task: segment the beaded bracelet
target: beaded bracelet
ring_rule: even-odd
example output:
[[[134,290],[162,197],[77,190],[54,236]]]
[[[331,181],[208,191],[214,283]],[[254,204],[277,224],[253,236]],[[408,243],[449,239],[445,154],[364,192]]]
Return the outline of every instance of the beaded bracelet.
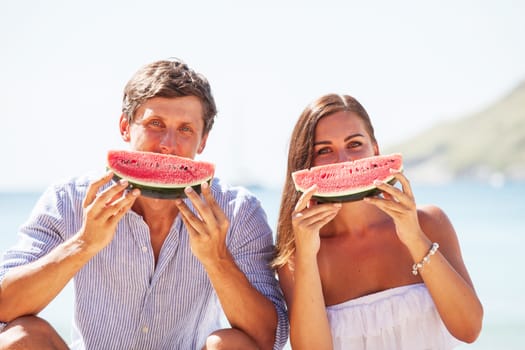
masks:
[[[414,263],[412,267],[412,271],[413,275],[417,275],[419,270],[423,268],[424,264],[426,264],[430,263],[430,257],[435,254],[439,247],[439,244],[436,242],[434,242],[426,256],[422,259],[422,261],[418,263]]]

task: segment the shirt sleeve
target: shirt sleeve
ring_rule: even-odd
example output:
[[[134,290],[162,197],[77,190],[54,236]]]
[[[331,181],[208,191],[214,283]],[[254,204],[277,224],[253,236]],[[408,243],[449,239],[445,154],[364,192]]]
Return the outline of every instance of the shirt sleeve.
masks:
[[[64,228],[61,210],[61,192],[51,187],[44,192],[35,205],[28,220],[21,226],[18,232],[18,239],[14,246],[4,252],[0,266],[0,284],[4,278],[6,273],[12,268],[26,264],[36,260],[50,252],[55,247],[59,244],[64,241],[63,236]]]
[[[287,342],[289,327],[287,313],[283,295],[278,283],[275,272],[270,266],[274,253],[274,248],[272,231],[268,224],[266,215],[257,198],[250,195],[235,205],[234,213],[230,221],[230,230],[228,246],[238,266],[245,274],[253,286],[261,293],[271,300],[275,307],[278,315],[278,324],[274,349],[282,349]]]

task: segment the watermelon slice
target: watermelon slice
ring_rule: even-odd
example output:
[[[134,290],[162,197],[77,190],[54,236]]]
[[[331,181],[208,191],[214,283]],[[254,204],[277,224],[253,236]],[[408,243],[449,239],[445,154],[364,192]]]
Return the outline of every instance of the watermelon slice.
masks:
[[[200,194],[200,185],[204,182],[210,182],[214,175],[215,165],[211,163],[189,159],[177,156],[150,152],[119,150],[110,150],[107,155],[108,169],[114,172],[114,180],[124,179],[128,180],[130,189],[135,188],[140,188],[142,195],[155,198],[168,199],[180,198],[185,197],[184,188],[190,186]]]
[[[380,191],[373,184],[374,180],[392,183],[396,182],[394,176],[390,173],[390,169],[401,171],[403,168],[401,154],[392,154],[369,157],[356,160],[313,167],[309,169],[300,170],[292,173],[292,178],[297,190],[303,192],[315,184],[319,187],[313,197],[321,202],[333,202],[354,201],[362,199],[367,196],[377,195]]]

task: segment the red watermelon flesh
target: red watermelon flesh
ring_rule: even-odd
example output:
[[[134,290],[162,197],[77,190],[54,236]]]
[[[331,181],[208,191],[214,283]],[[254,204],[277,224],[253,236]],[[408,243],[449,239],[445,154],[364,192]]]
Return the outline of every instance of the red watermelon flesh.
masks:
[[[107,157],[108,167],[118,177],[127,179],[131,184],[146,186],[150,188],[168,189],[173,188],[183,188],[189,186],[194,186],[210,180],[214,175],[215,165],[210,163],[177,156],[150,152],[119,150],[110,150]]]
[[[390,169],[401,171],[403,168],[401,154],[392,154],[390,155],[382,155],[359,159],[354,161],[343,162],[313,167],[309,169],[300,170],[292,173],[292,178],[297,190],[303,192],[315,184],[317,184],[317,190],[313,197],[327,201],[342,201],[357,200],[378,193],[374,180],[379,180],[383,182],[393,182],[394,176],[390,173]]]

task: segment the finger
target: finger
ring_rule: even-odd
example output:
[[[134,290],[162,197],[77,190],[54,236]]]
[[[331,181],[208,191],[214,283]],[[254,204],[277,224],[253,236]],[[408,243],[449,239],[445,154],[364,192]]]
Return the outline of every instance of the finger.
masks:
[[[127,190],[131,187],[127,186],[122,190],[124,191],[117,192],[112,198],[108,199],[107,203],[105,204],[107,205],[116,201],[125,196],[126,194],[132,192]],[[139,192],[140,194],[140,189]]]
[[[184,189],[186,196],[191,202],[197,211],[199,211],[199,208],[202,208],[204,203],[202,199],[198,193],[190,186],[189,186]]]
[[[128,181],[123,179],[119,180],[119,181],[103,191],[97,194],[93,203],[97,207],[101,208],[109,206],[117,199],[121,198],[124,192],[128,186]]]
[[[131,208],[136,200],[140,195],[140,189],[134,189],[129,192],[123,197],[115,202],[112,206],[114,213],[108,217],[108,221],[118,222]]]
[[[215,218],[219,223],[220,225],[224,224],[227,220],[227,218],[223,210],[219,205],[215,199],[212,193],[211,188],[207,182],[205,182],[201,184],[201,191],[205,200],[208,204],[209,208],[210,207]]]
[[[190,237],[196,237],[200,236],[199,232],[193,225],[191,221],[192,220],[187,219],[189,218],[181,212],[181,219],[183,222]]]
[[[175,204],[177,207],[181,216],[186,217],[192,215],[194,215],[187,205],[186,204],[182,199],[178,198],[179,199],[175,199]]]
[[[306,229],[309,231],[318,231],[329,222],[338,214],[338,210],[330,210],[332,211],[327,211],[315,216],[306,218],[300,218],[298,222],[296,222],[295,228],[299,230]]]
[[[113,176],[113,172],[109,171],[102,177],[90,183],[85,197],[82,204],[84,209],[85,208],[86,208],[94,201],[99,190],[102,186],[110,181]]]
[[[409,181],[407,177],[400,171],[398,171],[391,169],[390,171],[401,184],[403,192],[407,194],[410,198],[414,199],[415,198]]]
[[[328,217],[335,215],[338,213],[338,209],[334,208],[332,209],[321,212],[314,216],[304,217],[302,217],[299,219],[301,223],[308,226],[309,225],[314,225],[318,222],[322,222],[323,221]]]
[[[196,216],[189,208],[184,201],[180,199],[175,199],[175,203],[181,215],[181,217],[187,228],[187,230],[192,234],[194,230],[196,234],[202,232],[202,221],[198,218]]]
[[[387,198],[395,201],[402,202],[406,203],[410,199],[403,191],[398,188],[391,185],[385,182],[380,181],[375,179],[374,184],[379,190],[383,192],[383,195],[388,195],[384,198]]]
[[[295,213],[292,218],[292,226],[296,229],[301,230],[305,229],[310,230],[317,230],[319,229],[335,217],[340,209],[340,205],[339,207],[335,206],[326,207],[322,210],[316,210],[314,214],[312,211],[305,210],[304,212]]]
[[[313,184],[315,185],[312,186],[303,193],[296,204],[295,209],[293,209],[297,212],[301,211],[308,206],[309,203],[313,195],[316,191],[317,189],[317,185]]]
[[[395,198],[390,194],[386,192],[381,192],[381,194],[385,200],[395,201]]]
[[[109,217],[116,215],[131,203],[132,204],[135,200],[138,195],[140,195],[140,191],[137,189],[135,189],[126,193],[123,193],[115,199],[110,202],[106,203],[100,211],[102,216]]]
[[[193,222],[192,224],[195,229],[199,230],[200,233],[206,233],[217,232],[219,228],[223,228],[229,224],[222,210],[218,205],[212,195],[208,185],[201,184],[201,188],[204,200],[190,187],[186,188],[185,192],[192,202],[199,215],[202,220],[198,220],[198,223]],[[214,203],[216,207],[213,207]],[[208,229],[204,226],[206,225]]]
[[[291,217],[294,217],[306,219],[315,216],[320,215],[325,212],[338,211],[342,207],[341,203],[327,203],[323,204],[320,204],[303,210],[299,212],[294,212]]]
[[[378,197],[365,197],[364,200],[369,203],[377,207],[392,217],[403,212],[406,212],[407,208],[402,204],[396,201],[386,200],[382,198]]]

